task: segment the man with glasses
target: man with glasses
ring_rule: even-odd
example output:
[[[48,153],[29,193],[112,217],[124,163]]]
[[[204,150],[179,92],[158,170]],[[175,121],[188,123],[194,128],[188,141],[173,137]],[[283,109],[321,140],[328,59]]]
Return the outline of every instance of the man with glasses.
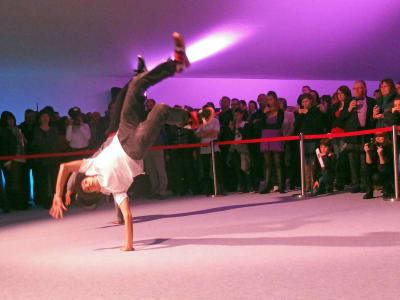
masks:
[[[362,80],[354,82],[353,91],[353,97],[351,101],[345,104],[343,111],[343,115],[345,118],[345,125],[346,131],[357,131],[375,128],[375,121],[373,118],[373,109],[376,104],[375,100],[367,96],[367,90],[366,83]],[[348,155],[351,173],[352,185],[351,193],[357,193],[362,192],[365,188],[365,153],[363,150],[363,145],[369,141],[370,137],[369,135],[362,135],[360,136],[349,137],[345,139],[347,146]],[[360,183],[364,187],[360,188]]]

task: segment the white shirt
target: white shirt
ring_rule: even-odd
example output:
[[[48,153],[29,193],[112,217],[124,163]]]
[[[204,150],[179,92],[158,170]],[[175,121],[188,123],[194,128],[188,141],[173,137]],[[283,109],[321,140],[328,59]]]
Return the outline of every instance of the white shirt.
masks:
[[[91,131],[89,125],[85,123],[83,123],[79,126],[75,126],[69,125],[67,126],[66,135],[66,139],[69,143],[69,147],[76,149],[80,149],[88,147],[91,136]]]
[[[207,124],[202,126],[196,130],[196,133],[205,132],[212,130],[212,131],[216,131],[218,132],[214,138],[201,138],[201,143],[209,143],[213,140],[217,140],[220,129],[220,124],[218,119],[215,118]],[[206,146],[208,147],[201,147],[200,150],[200,154],[210,154],[211,150],[210,146]],[[214,150],[215,152],[219,152],[220,150],[218,145],[214,145]]]
[[[88,176],[97,176],[101,188],[101,192],[105,194],[112,194],[118,205],[120,205],[124,199],[128,197],[127,192],[135,177],[141,174],[144,174],[143,167],[143,160],[134,160],[126,154],[121,145],[116,134],[111,143],[107,146],[94,158],[84,159],[79,171],[80,172]]]
[[[365,127],[366,120],[367,106],[367,101],[365,97],[363,100],[357,100],[357,112],[359,120],[361,127]]]

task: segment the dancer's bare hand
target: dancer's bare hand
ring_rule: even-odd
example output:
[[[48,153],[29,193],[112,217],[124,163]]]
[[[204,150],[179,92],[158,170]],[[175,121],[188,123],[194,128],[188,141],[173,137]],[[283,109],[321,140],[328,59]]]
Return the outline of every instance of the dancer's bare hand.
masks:
[[[51,208],[50,209],[49,213],[54,219],[63,218],[63,212],[68,210],[65,206],[62,201],[62,197],[59,196],[55,194],[53,198],[53,203]]]

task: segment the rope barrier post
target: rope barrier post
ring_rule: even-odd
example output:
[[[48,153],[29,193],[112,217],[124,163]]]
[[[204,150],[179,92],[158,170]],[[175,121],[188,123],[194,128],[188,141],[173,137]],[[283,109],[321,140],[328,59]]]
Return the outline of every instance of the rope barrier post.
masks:
[[[395,193],[394,198],[385,199],[385,200],[393,202],[395,201],[399,201],[399,190],[398,171],[398,147],[397,142],[398,130],[396,125],[392,125],[392,132],[393,150],[393,154],[394,174],[394,181]]]
[[[213,178],[214,188],[214,195],[211,196],[213,197],[217,197],[218,195],[217,179],[216,176],[216,169],[215,156],[214,141],[211,141],[210,144],[211,149],[212,167]]]
[[[306,197],[305,192],[305,161],[304,156],[305,158],[304,149],[304,134],[302,133],[300,133],[299,147],[300,149],[300,166],[301,186],[301,194],[294,194],[293,197],[300,198],[304,198]]]

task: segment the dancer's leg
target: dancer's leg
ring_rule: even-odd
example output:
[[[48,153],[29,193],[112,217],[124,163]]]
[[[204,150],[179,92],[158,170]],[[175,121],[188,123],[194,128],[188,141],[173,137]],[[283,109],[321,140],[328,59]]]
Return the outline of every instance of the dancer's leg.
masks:
[[[129,131],[136,128],[140,123],[146,119],[144,104],[145,99],[144,92],[151,86],[156,84],[164,79],[173,75],[176,71],[176,62],[172,61],[167,61],[149,72],[145,72],[135,77],[129,82],[124,100],[122,106],[120,118],[119,131],[126,130],[128,131],[124,134],[129,134]]]
[[[120,91],[117,96],[112,109],[110,113],[110,121],[107,129],[105,133],[107,137],[110,133],[116,132],[118,129],[120,121],[120,117],[124,101],[128,88],[130,82],[128,82]]]
[[[140,123],[138,127],[134,130],[126,131],[129,129],[121,128],[118,134],[121,144],[127,154],[134,159],[142,159],[146,153],[155,141],[164,125],[175,125],[179,127],[185,126],[190,118],[190,113],[182,109],[172,108],[165,104],[156,104],[149,114],[146,120]]]

